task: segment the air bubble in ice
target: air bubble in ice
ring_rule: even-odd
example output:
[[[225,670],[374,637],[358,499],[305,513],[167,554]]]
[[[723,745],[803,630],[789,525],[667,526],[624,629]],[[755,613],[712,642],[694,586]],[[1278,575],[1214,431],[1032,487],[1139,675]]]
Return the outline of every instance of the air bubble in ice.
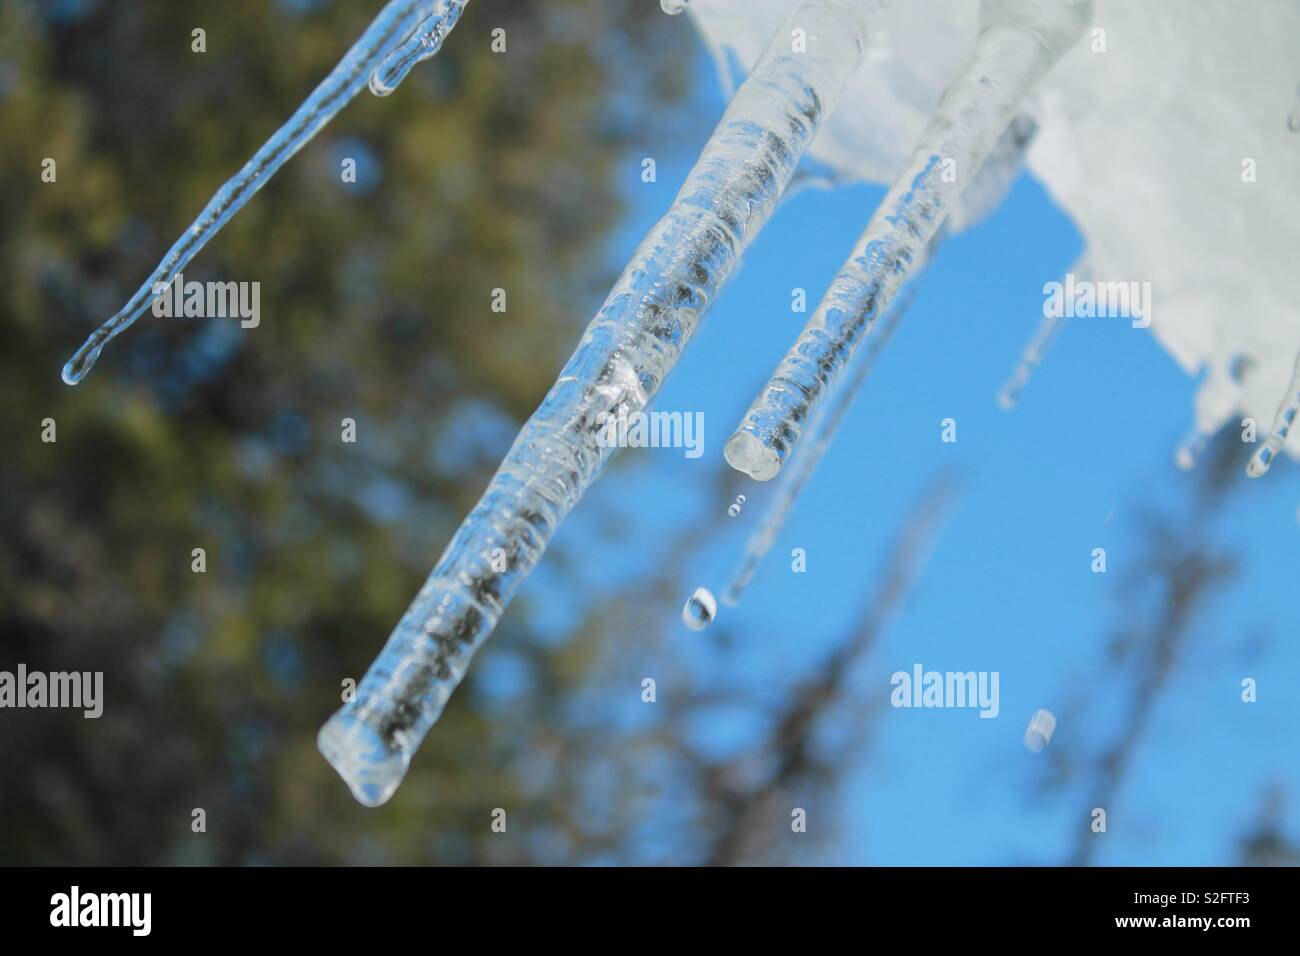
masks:
[[[701,587],[696,589],[684,606],[682,612],[682,620],[690,629],[698,631],[702,630],[712,622],[716,614],[716,602],[712,593],[706,588]]]
[[[746,499],[744,495],[739,495],[733,503],[728,507],[728,513],[730,517],[736,517],[741,513],[741,509]]]

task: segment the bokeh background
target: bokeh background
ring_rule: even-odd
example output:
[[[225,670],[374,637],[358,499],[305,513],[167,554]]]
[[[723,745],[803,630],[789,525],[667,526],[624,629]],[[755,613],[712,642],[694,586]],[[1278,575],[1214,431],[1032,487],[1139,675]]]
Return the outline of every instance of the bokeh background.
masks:
[[[1127,320],[1072,320],[1010,414],[994,398],[1041,313],[1043,283],[1061,277],[1080,253],[1079,235],[1034,182],[1022,177],[998,214],[943,246],[908,314],[743,602],[700,633],[682,626],[681,603],[699,585],[720,593],[769,492],[725,467],[722,443],[807,317],[790,311],[793,287],[815,304],[883,192],[865,184],[801,189],[787,199],[746,258],[653,407],[705,413],[705,456],[644,448],[623,453],[574,513],[480,655],[389,805],[361,808],[315,750],[315,731],[369,664],[649,225],[665,210],[724,106],[712,65],[685,17],[664,17],[654,0],[477,0],[438,58],[419,66],[391,98],[360,97],[307,146],[185,271],[186,279],[261,282],[262,325],[244,331],[234,320],[145,319],[111,346],[82,386],[63,386],[58,369],[92,327],[119,307],[208,198],[323,77],[380,6],[343,0],[3,1],[0,24],[0,669],[104,671],[105,712],[0,710],[0,862],[7,864],[573,863],[1212,864],[1300,862],[1296,465],[1249,482],[1238,429],[1220,434],[1191,473],[1174,468],[1173,451],[1190,422],[1194,383]],[[1000,672],[1000,715],[889,708],[890,674],[913,667]],[[1036,709],[1057,714],[1052,744],[1036,755],[1021,740]],[[1107,809],[1107,833],[1090,832],[1092,807]],[[357,159],[358,182],[340,182],[342,158]],[[340,442],[341,419],[356,419],[357,443]],[[57,183],[40,182],[43,158],[57,159]],[[1107,573],[1091,572],[1093,548],[1107,548]],[[207,573],[191,572],[192,548],[206,548]],[[190,52],[193,28],[207,30],[207,53]],[[508,290],[507,312],[490,311],[493,288]],[[946,417],[957,420],[958,442],[939,442]],[[42,419],[56,419],[57,443],[41,442]],[[807,833],[791,832],[792,808],[806,810]],[[495,27],[507,31],[507,53],[489,50]],[[1241,701],[1244,677],[1258,682],[1258,702]],[[507,810],[507,832],[491,832],[493,809]],[[806,551],[807,572],[792,572],[791,549]],[[642,701],[643,678],[656,679],[657,701]]]

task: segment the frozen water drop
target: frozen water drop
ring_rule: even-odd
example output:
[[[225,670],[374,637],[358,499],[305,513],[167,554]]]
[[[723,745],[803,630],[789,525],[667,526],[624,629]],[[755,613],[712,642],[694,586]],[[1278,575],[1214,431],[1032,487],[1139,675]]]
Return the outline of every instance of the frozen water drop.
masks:
[[[781,463],[776,453],[764,445],[759,439],[748,433],[737,431],[724,446],[724,456],[732,467],[759,481],[769,480],[778,473]]]
[[[1025,734],[1024,740],[1026,748],[1035,753],[1040,752],[1047,746],[1054,732],[1056,724],[1056,719],[1050,711],[1040,708],[1032,717]]]
[[[684,606],[682,612],[682,618],[687,627],[696,631],[702,630],[711,623],[716,615],[716,602],[712,593],[706,588],[701,587],[696,589]]]
[[[392,47],[389,38],[408,34],[419,25],[440,18],[439,44],[468,0],[391,0],[337,65],[278,130],[257,151],[236,174],[225,182],[164,256],[150,276],[121,309],[96,329],[66,364],[61,375],[66,383],[74,386],[86,376],[105,345],[132,325],[155,301],[154,288],[171,283],[187,264],[305,143],[317,134],[365,85],[368,73],[388,62]],[[437,51],[424,46],[421,59]],[[436,6],[442,11],[435,19],[428,16]]]
[[[660,6],[664,13],[673,16],[680,14],[686,9],[689,0],[660,0]]]

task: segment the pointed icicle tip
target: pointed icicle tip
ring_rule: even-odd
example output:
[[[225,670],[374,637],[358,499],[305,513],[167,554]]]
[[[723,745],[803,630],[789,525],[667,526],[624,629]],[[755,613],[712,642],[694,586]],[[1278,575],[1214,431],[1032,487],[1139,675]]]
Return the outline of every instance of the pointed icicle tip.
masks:
[[[103,348],[103,344],[93,345],[89,339],[63,366],[61,372],[61,378],[65,384],[72,386],[78,385],[94,366]]]

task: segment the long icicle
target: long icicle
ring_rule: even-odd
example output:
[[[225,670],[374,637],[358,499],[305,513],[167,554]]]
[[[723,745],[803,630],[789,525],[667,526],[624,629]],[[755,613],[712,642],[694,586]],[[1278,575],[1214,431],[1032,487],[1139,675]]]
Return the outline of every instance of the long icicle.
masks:
[[[1269,471],[1273,461],[1285,443],[1300,408],[1300,353],[1298,353],[1291,378],[1275,416],[1271,432],[1265,442],[1252,457],[1247,466],[1247,476],[1254,478],[1260,477]]]
[[[1038,128],[1031,116],[1021,114],[1012,121],[986,160],[973,183],[961,196],[961,206],[931,239],[900,295],[892,302],[879,322],[868,332],[865,347],[850,360],[845,376],[834,384],[828,398],[811,417],[803,451],[779,474],[770,500],[759,523],[747,541],[745,551],[722,597],[723,604],[736,606],[757,569],[776,540],[804,486],[818,468],[848,410],[920,287],[922,276],[947,234],[957,228],[968,229],[1000,207],[1023,167],[1024,156]]]
[[[969,182],[1036,82],[1084,32],[1092,16],[1092,0],[983,0],[980,11],[981,26],[974,53],[958,79],[949,86],[903,172],[876,211],[850,257],[806,327],[723,450],[730,465],[758,480],[772,479],[791,452],[812,409],[904,281],[917,256],[944,221],[965,182]]]
[[[576,503],[614,450],[601,445],[602,420],[625,405],[630,413],[643,410],[678,359],[703,314],[747,246],[766,221],[799,160],[864,54],[867,38],[888,0],[800,0],[730,104],[670,209],[643,240],[544,401],[522,429],[479,503],[465,520],[359,686],[356,697],[323,726],[317,744],[362,804],[375,806],[387,800],[400,783],[414,753],[521,582],[532,571],[561,520]]]
[[[454,27],[469,0],[390,0],[354,45],[295,112],[219,190],[163,258],[145,283],[135,292],[122,309],[95,330],[62,368],[62,379],[71,386],[79,383],[94,365],[106,344],[134,323],[194,257],[272,176],[370,82],[376,95],[389,94],[414,63],[435,55],[447,33]]]

